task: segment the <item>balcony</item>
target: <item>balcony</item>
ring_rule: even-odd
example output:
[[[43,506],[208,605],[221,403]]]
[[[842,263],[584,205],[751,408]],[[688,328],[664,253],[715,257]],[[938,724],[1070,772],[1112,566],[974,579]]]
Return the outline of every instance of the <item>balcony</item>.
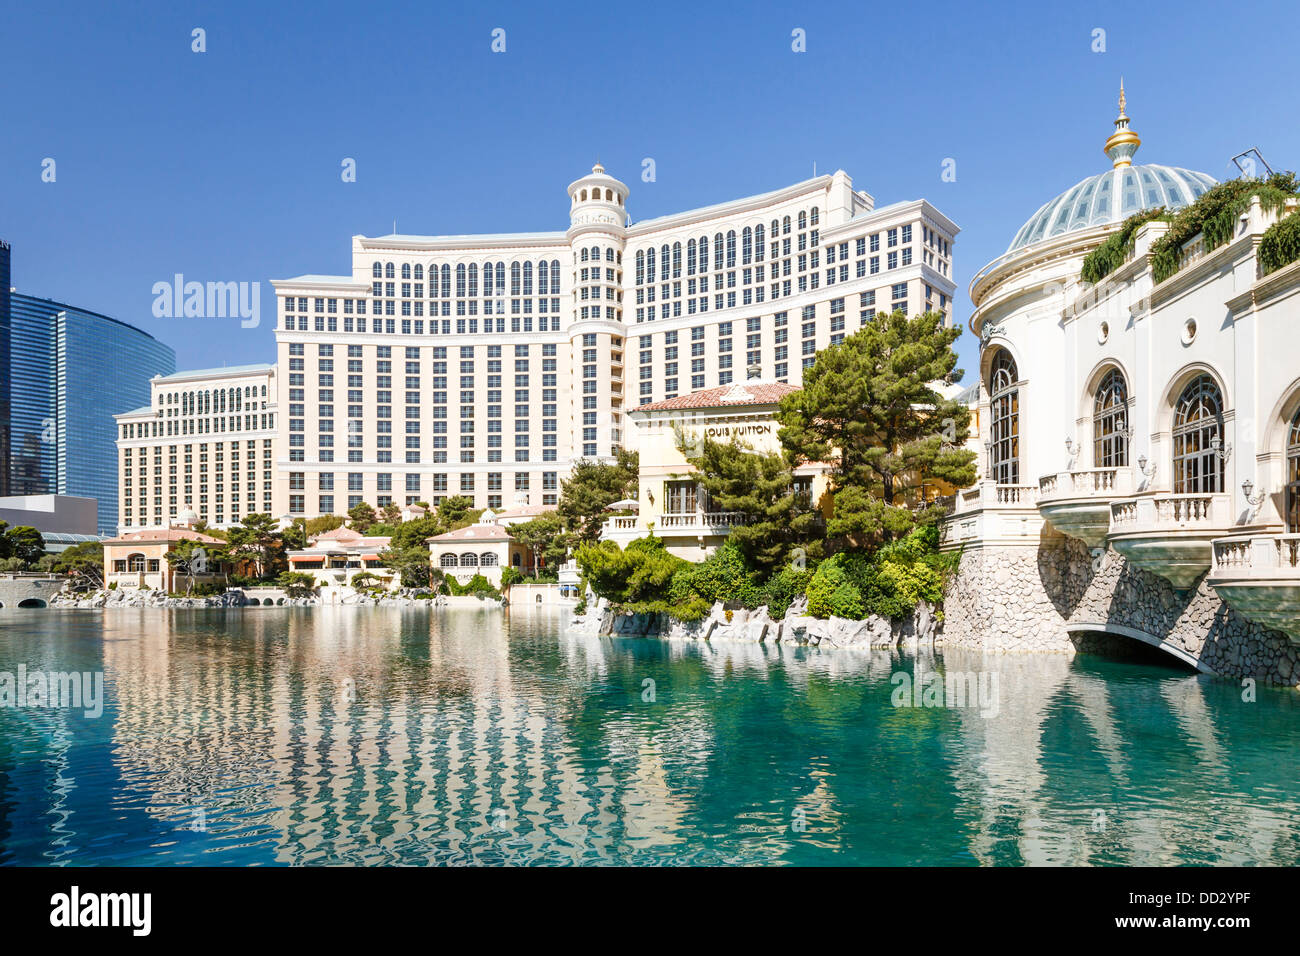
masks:
[[[660,514],[657,529],[662,534],[691,534],[704,535],[727,534],[732,527],[745,523],[745,515],[740,512],[711,512],[707,513]]]
[[[614,541],[624,548],[627,543],[646,536],[647,532],[638,528],[638,517],[634,515],[616,515],[606,519],[602,526],[600,539]]]
[[[1109,536],[1110,545],[1131,564],[1163,577],[1179,590],[1190,588],[1211,565],[1213,554],[1212,541],[1227,534],[1234,525],[1230,496],[1226,494],[1181,494],[1157,493],[1112,501]]]
[[[992,544],[1023,544],[1037,541],[1041,531],[1042,519],[1035,507],[1040,488],[1034,485],[998,484],[986,480],[977,485],[957,492],[952,499],[952,512],[944,518],[940,528],[942,549],[953,549],[969,543]]]
[[[1293,641],[1300,642],[1300,533],[1270,533],[1220,538],[1213,541],[1213,566],[1208,580],[1222,599],[1238,613],[1249,620],[1287,633]]]
[[[1111,523],[1111,504],[1113,500],[1130,496],[1133,490],[1133,472],[1127,467],[1076,470],[1045,476],[1040,479],[1037,497],[1037,506],[1040,514],[1060,532],[1084,541],[1091,549],[1104,545]]]

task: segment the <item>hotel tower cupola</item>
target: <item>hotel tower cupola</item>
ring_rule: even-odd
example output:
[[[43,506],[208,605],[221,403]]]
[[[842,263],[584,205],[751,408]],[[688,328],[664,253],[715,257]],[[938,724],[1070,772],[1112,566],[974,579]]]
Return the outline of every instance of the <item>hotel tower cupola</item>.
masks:
[[[572,226],[589,225],[599,225],[623,227],[627,224],[626,201],[629,187],[606,173],[604,168],[598,161],[592,168],[591,173],[570,184],[568,190],[571,200],[571,222]]]
[[[1118,104],[1120,113],[1114,122],[1115,129],[1105,143],[1104,151],[1116,169],[1131,166],[1132,158],[1141,144],[1141,140],[1137,133],[1129,128],[1129,118],[1126,114],[1126,98],[1122,78],[1121,80]]]

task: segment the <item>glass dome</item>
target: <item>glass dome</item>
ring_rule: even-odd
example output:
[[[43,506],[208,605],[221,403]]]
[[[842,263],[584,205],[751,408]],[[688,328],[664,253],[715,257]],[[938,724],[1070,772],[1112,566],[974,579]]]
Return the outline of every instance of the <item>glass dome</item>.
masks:
[[[1205,173],[1175,167],[1147,164],[1134,166],[1124,165],[1085,179],[1043,205],[1018,231],[1007,251],[1011,252],[1057,236],[1098,226],[1119,223],[1138,212],[1163,206],[1172,212],[1188,205],[1217,182]]]

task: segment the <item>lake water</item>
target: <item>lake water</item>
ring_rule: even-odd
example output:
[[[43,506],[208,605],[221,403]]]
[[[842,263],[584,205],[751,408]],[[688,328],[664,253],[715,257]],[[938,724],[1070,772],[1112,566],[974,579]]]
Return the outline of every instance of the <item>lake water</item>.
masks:
[[[1249,703],[1239,687],[1162,665],[1082,657],[866,652],[579,637],[565,633],[566,611],[300,608],[253,610],[7,611],[0,615],[0,672],[102,672],[106,702],[102,716],[34,707],[0,709],[0,864],[933,864],[1295,864],[1300,860],[1297,767],[1300,750],[1300,694],[1261,687]],[[894,706],[919,667],[921,674],[972,673],[984,681],[980,706]]]

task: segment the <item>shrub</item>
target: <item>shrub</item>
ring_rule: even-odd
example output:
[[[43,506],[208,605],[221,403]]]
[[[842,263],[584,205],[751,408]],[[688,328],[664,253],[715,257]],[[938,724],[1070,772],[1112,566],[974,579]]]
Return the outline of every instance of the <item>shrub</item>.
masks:
[[[1248,208],[1252,197],[1258,195],[1265,210],[1280,209],[1288,199],[1296,196],[1297,184],[1294,174],[1287,172],[1274,174],[1265,180],[1251,179],[1228,180],[1209,189],[1194,202],[1177,213],[1170,222],[1170,229],[1153,244],[1151,249],[1153,278],[1156,283],[1163,282],[1181,269],[1182,247],[1198,234],[1202,234],[1207,253],[1229,241],[1233,236],[1237,217]]]
[[[808,609],[810,614],[819,618],[839,617],[857,620],[862,618],[864,609],[861,592],[851,578],[848,569],[851,561],[845,554],[836,554],[820,564],[807,586]]]
[[[1091,284],[1096,284],[1123,264],[1134,251],[1136,233],[1143,224],[1158,218],[1169,219],[1164,206],[1140,212],[1126,219],[1119,230],[1106,239],[1084,259],[1081,271],[1081,280]]]
[[[788,566],[783,568],[771,577],[761,590],[761,603],[767,605],[769,615],[776,619],[785,615],[794,599],[804,594],[814,574],[813,569]]]
[[[1267,275],[1300,258],[1300,215],[1293,213],[1278,221],[1263,234],[1257,253],[1261,274]]]
[[[525,577],[519,570],[511,566],[506,566],[502,568],[501,577],[501,589],[504,591],[516,583],[523,581]]]

